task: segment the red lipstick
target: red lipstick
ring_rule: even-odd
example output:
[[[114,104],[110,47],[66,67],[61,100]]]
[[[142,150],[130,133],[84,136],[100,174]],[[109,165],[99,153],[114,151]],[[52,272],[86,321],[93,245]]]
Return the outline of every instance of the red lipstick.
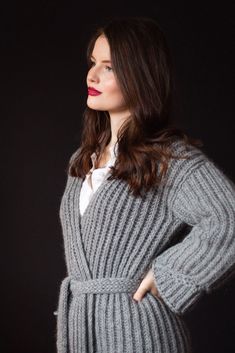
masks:
[[[88,94],[92,96],[100,95],[102,92],[99,91],[92,87],[88,87]]]

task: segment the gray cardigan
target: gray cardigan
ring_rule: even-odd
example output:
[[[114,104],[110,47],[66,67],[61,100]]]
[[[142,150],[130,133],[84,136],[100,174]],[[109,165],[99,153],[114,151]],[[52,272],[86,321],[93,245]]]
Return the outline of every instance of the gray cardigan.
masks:
[[[128,191],[129,185],[121,180],[104,180],[95,192],[82,217],[79,211],[79,194],[83,179],[68,176],[60,207],[60,218],[62,227],[67,275],[61,283],[57,310],[57,323],[56,336],[58,353],[190,353],[192,348],[190,333],[184,319],[183,314],[191,310],[203,294],[208,294],[229,280],[235,274],[235,187],[233,183],[214,162],[197,147],[190,146],[187,153],[190,159],[172,159],[167,174],[167,183],[159,188],[155,188],[145,193],[143,198],[132,196]],[[146,273],[152,267],[154,276],[161,299],[147,292],[141,301],[136,302],[132,297]],[[172,145],[176,153],[186,152],[183,143],[179,140]]]

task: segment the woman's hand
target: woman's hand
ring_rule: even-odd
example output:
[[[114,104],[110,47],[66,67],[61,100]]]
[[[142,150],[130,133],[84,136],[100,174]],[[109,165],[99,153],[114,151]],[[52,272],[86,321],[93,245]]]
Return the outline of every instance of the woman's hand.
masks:
[[[134,294],[133,299],[139,301],[144,297],[145,293],[149,291],[155,296],[160,299],[161,299],[161,297],[155,285],[154,280],[153,270],[151,268],[140,284],[137,290]]]

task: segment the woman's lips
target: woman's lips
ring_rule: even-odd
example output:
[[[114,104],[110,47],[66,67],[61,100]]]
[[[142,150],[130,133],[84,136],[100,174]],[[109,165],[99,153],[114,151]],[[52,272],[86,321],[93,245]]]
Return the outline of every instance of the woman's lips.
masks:
[[[92,88],[88,88],[88,94],[92,96],[100,95],[102,92],[100,92]]]

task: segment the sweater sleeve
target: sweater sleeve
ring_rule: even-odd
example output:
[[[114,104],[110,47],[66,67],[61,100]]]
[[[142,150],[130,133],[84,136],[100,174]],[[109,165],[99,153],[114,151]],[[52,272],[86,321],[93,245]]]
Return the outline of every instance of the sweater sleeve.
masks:
[[[208,159],[185,178],[173,197],[171,205],[173,214],[184,223],[190,225],[190,231],[181,242],[168,248],[153,260],[152,267],[157,288],[161,297],[171,310],[177,314],[181,315],[192,309],[194,305],[204,293],[206,294],[219,287],[234,275],[235,271],[235,185],[213,161]]]

